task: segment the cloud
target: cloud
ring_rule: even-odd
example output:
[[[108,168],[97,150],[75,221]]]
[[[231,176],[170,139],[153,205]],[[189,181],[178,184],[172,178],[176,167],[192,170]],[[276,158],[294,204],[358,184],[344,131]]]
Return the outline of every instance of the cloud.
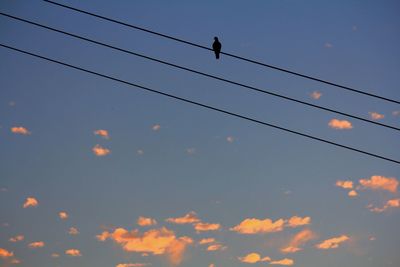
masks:
[[[200,222],[200,220],[195,212],[191,211],[182,217],[174,218],[169,218],[165,220],[168,222],[178,224],[191,224]]]
[[[130,252],[145,253],[150,253],[154,255],[167,255],[171,263],[175,265],[180,264],[183,259],[183,255],[188,245],[193,243],[192,239],[188,237],[177,237],[173,231],[164,227],[150,230],[142,234],[137,230],[128,231],[123,228],[118,228],[111,232],[106,231],[96,237],[101,241],[105,241],[106,239],[110,239],[121,246],[123,250]]]
[[[152,130],[157,131],[161,129],[161,126],[158,124],[156,124],[152,126]]]
[[[201,245],[213,243],[214,243],[217,241],[213,238],[204,238],[200,240],[199,243]]]
[[[61,256],[57,253],[52,253],[51,256],[53,258],[58,258]]]
[[[232,143],[233,143],[235,139],[234,138],[233,136],[230,136],[226,137],[227,142]]]
[[[324,44],[325,49],[326,48],[332,48],[333,46],[331,43],[327,42]]]
[[[62,212],[58,212],[60,213],[58,214],[60,219],[65,220],[69,217],[68,216],[67,212],[63,211]]]
[[[8,240],[11,242],[15,242],[13,243],[18,242],[25,240],[24,239],[24,235],[18,235],[14,237],[12,237]]]
[[[140,216],[137,221],[137,224],[140,226],[150,226],[158,224],[156,220],[151,218],[145,217]]]
[[[302,250],[302,248],[300,246],[304,245],[305,243],[317,237],[315,233],[308,229],[304,229],[295,235],[293,237],[290,241],[287,247],[281,249],[281,252],[286,253],[293,253]]]
[[[33,207],[37,207],[39,204],[39,202],[33,197],[28,197],[23,205],[23,208]]]
[[[334,129],[344,130],[345,129],[352,129],[353,127],[350,121],[344,120],[333,119],[328,123],[329,127],[330,127]]]
[[[4,258],[2,259],[13,257],[14,255],[14,253],[7,250],[3,248],[0,248],[0,258]]]
[[[345,181],[341,180],[339,180],[336,182],[336,186],[346,189],[352,189],[353,187],[353,182],[349,180]]]
[[[393,111],[392,114],[394,116],[400,116],[400,110],[396,110],[398,111]]]
[[[226,246],[224,246],[221,244],[211,244],[213,245],[209,245],[207,248],[207,251],[218,251],[225,250],[226,248]]]
[[[241,262],[246,263],[253,264],[259,262],[267,262],[271,260],[269,257],[265,257],[261,258],[260,254],[256,253],[250,253],[243,257],[240,257],[238,258]]]
[[[317,248],[326,250],[327,249],[331,249],[338,248],[340,244],[351,239],[346,235],[342,235],[338,237],[334,237],[330,239],[325,240],[319,244],[316,245]]]
[[[143,155],[144,154],[144,150],[140,149],[138,149],[137,152],[138,155]]]
[[[24,135],[30,135],[31,133],[27,128],[20,126],[16,126],[18,127],[12,127],[11,130],[12,133]]]
[[[292,216],[288,221],[288,226],[293,228],[310,224],[311,222],[311,218],[309,217],[304,217],[304,218],[297,216]]]
[[[359,182],[363,187],[368,188],[374,190],[384,190],[389,191],[393,193],[395,193],[399,184],[398,180],[396,178],[392,177],[387,177],[375,175],[375,176],[370,177],[370,179],[360,179]]]
[[[41,248],[45,246],[45,243],[42,241],[35,241],[37,242],[33,242],[29,244],[28,243],[28,247],[33,249],[36,248]]]
[[[70,227],[68,233],[71,235],[78,235],[79,233],[78,229],[74,227]]]
[[[310,96],[312,98],[316,100],[320,99],[320,98],[322,95],[322,93],[318,91],[315,91],[311,93]]]
[[[390,208],[399,208],[400,206],[400,198],[398,199],[392,199],[387,201],[385,205],[381,208],[375,207],[372,205],[368,205],[367,208],[368,208],[373,212],[380,213],[385,211]]]
[[[196,153],[196,149],[194,148],[187,148],[186,150],[187,154],[192,155]]]
[[[384,118],[385,116],[382,114],[380,114],[376,112],[369,112],[370,118],[374,120],[380,120]]]
[[[141,267],[148,266],[151,264],[147,263],[119,263],[121,264],[117,264],[116,267]]]
[[[281,260],[271,261],[270,264],[273,265],[281,265],[290,266],[294,264],[294,260],[287,258],[285,258]]]
[[[105,156],[112,152],[108,149],[103,147],[98,144],[96,146],[92,148],[93,153],[97,156]]]
[[[270,219],[267,218],[263,220],[258,219],[254,218],[250,218],[243,220],[240,224],[233,227],[229,230],[234,231],[243,234],[258,234],[276,232],[282,231],[284,228],[285,220],[281,219],[278,220],[274,222]]]
[[[95,135],[99,135],[101,137],[105,139],[109,139],[109,135],[108,131],[103,129],[98,129],[100,130],[95,130],[94,133]]]
[[[212,263],[208,266],[211,267],[215,267],[215,264]]]
[[[79,251],[81,250],[75,249],[67,249],[65,252],[65,254],[70,256],[73,257],[78,257],[82,256],[81,252]]]
[[[352,190],[348,192],[348,196],[350,197],[354,197],[358,196],[358,195],[357,191],[353,190]]]
[[[194,225],[194,229],[198,232],[211,231],[215,231],[220,229],[221,227],[221,225],[217,223],[209,223],[199,222]]]

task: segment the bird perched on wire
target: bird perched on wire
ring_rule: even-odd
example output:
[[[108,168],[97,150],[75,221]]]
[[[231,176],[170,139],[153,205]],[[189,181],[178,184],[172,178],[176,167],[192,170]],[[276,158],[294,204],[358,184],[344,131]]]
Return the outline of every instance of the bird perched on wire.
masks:
[[[219,60],[219,56],[221,51],[222,46],[218,39],[218,37],[214,37],[214,42],[212,46],[213,49],[217,60],[218,58]]]

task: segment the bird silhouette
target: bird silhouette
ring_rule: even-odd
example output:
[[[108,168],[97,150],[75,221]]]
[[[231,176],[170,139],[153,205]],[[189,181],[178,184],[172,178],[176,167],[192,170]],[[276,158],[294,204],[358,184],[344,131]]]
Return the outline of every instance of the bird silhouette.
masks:
[[[218,39],[218,37],[214,37],[214,42],[212,46],[213,49],[217,60],[218,58],[219,60],[219,56],[221,51],[222,46]]]

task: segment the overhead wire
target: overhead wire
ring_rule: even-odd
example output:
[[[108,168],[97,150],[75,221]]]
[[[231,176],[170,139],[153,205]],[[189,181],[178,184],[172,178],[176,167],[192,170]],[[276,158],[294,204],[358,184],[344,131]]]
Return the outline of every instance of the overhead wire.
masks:
[[[296,76],[311,80],[329,85],[349,91],[359,94],[393,103],[400,104],[400,101],[386,97],[364,91],[347,86],[341,85],[337,83],[318,78],[303,74],[283,68],[251,59],[245,57],[222,51],[221,50],[221,54],[244,61],[261,66],[276,70]],[[121,25],[155,35],[188,45],[207,50],[212,51],[212,49],[208,47],[165,34],[131,24],[97,14],[67,5],[59,3],[49,0],[43,0],[44,2],[81,13],[104,20]]]
[[[166,97],[184,102],[204,108],[235,117],[258,124],[270,127],[301,136],[324,143],[328,144],[348,150],[356,152],[376,158],[398,164],[400,164],[399,160],[394,159],[380,155],[356,148],[337,143],[329,140],[317,137],[297,131],[293,130],[270,123],[259,120],[223,109],[215,107],[171,94],[160,91],[147,87],[97,72],[60,61],[27,51],[11,46],[4,44],[0,43],[1,47],[38,58],[54,63],[68,67],[77,70],[110,80],[141,89],[146,91],[165,96]]]
[[[400,131],[400,128],[390,125],[367,119],[347,113],[314,104],[293,98],[273,92],[262,89],[224,78],[203,72],[185,67],[172,63],[152,57],[128,50],[115,46],[102,42],[98,41],[62,30],[61,30],[42,24],[29,20],[15,16],[1,12],[0,11],[0,15],[19,21],[32,25],[69,36],[78,39],[115,50],[131,55],[132,55],[156,62],[203,76],[231,84],[245,88],[261,93],[270,95],[290,101],[301,104],[318,109],[341,115],[387,128],[398,131]]]

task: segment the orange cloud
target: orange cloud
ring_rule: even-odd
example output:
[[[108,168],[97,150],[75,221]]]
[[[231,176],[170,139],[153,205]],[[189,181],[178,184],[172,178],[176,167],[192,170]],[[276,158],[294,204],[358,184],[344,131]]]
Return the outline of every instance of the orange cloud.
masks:
[[[105,139],[109,139],[109,135],[108,131],[103,129],[98,129],[100,130],[95,130],[94,133],[95,135],[99,135],[101,137]]]
[[[96,146],[92,148],[93,153],[97,156],[105,156],[112,152],[108,149],[103,147],[98,144]]]
[[[68,214],[66,212],[62,211],[63,212],[59,212],[59,218],[65,220],[68,218]]]
[[[177,265],[182,261],[184,253],[188,245],[193,243],[192,239],[188,237],[177,237],[174,232],[164,227],[163,228],[150,230],[142,234],[137,230],[128,231],[123,228],[118,228],[111,232],[106,231],[96,237],[103,242],[107,239],[111,239],[122,247],[123,250],[131,252],[146,253],[150,253],[154,255],[161,255],[166,254],[168,257],[171,263]]]
[[[22,235],[18,235],[14,237],[12,237],[8,240],[11,242],[17,242],[22,241],[24,240],[24,236]]]
[[[207,251],[217,251],[224,250],[227,248],[221,244],[211,244],[213,245],[209,245],[207,248]]]
[[[121,264],[117,264],[116,267],[142,267],[150,265],[151,264],[145,263],[119,263]]]
[[[282,231],[284,227],[285,221],[286,220],[280,219],[274,222],[270,219],[267,218],[263,220],[258,219],[254,218],[249,218],[244,220],[239,224],[229,230],[234,231],[243,234],[255,234],[268,233]]]
[[[306,217],[302,218],[298,216],[294,216],[290,218],[288,222],[288,226],[293,228],[310,224],[311,223],[311,219],[310,217]]]
[[[336,182],[336,186],[346,189],[352,189],[353,187],[353,182],[348,180],[347,181],[339,180]]]
[[[37,242],[33,242],[29,244],[28,245],[29,248],[41,248],[45,246],[45,243],[42,241],[35,241]]]
[[[150,226],[158,224],[156,220],[151,218],[145,217],[140,216],[137,221],[137,224],[140,226]]]
[[[358,195],[357,191],[353,190],[352,190],[348,192],[348,196],[353,197],[359,196]]]
[[[349,237],[345,235],[342,235],[338,237],[334,237],[330,239],[325,240],[316,246],[319,249],[329,249],[338,248],[340,244],[344,242],[349,240],[350,239]]]
[[[246,263],[248,263],[253,264],[259,262],[267,262],[271,260],[269,257],[260,258],[262,257],[257,253],[250,253],[243,257],[240,257],[238,258],[241,262]]]
[[[290,241],[288,246],[284,248],[281,249],[281,252],[286,253],[293,253],[301,250],[303,249],[299,247],[301,246],[307,242],[311,240],[316,238],[316,234],[310,230],[309,229],[305,229],[294,235],[294,236]]]
[[[286,258],[283,258],[285,259],[275,261],[271,261],[270,264],[273,265],[281,265],[290,266],[294,264],[294,260]]]
[[[65,254],[73,257],[77,257],[82,256],[82,255],[80,251],[81,250],[75,249],[69,249],[65,251]]]
[[[74,227],[70,227],[68,233],[71,235],[78,235],[79,233],[78,229]]]
[[[20,126],[16,126],[18,127],[12,127],[11,130],[12,133],[24,135],[29,135],[32,133],[26,129],[27,128]]]
[[[342,130],[345,129],[352,129],[353,127],[350,121],[344,120],[332,119],[328,124],[330,128]]]
[[[39,202],[38,204],[37,198],[36,200],[34,197],[28,197],[23,205],[23,208],[34,207],[38,206]]]
[[[384,118],[385,116],[382,114],[380,114],[376,112],[369,112],[371,119],[375,120],[379,120]]]
[[[197,232],[210,231],[215,231],[220,229],[221,225],[217,223],[209,223],[199,222],[194,225],[194,227]]]
[[[214,265],[213,263],[208,266],[210,267],[215,267],[215,263]]]
[[[385,211],[390,208],[399,208],[400,206],[400,199],[390,199],[392,200],[388,200],[384,206],[382,208],[374,207],[372,205],[366,206],[371,210],[369,211],[380,213]]]
[[[312,98],[316,100],[320,99],[320,98],[322,95],[322,93],[318,91],[315,91],[311,93],[310,96]]]
[[[398,180],[396,178],[392,177],[387,177],[375,175],[376,176],[373,176],[369,179],[361,179],[360,178],[359,183],[366,188],[368,188],[374,190],[386,190],[395,193],[399,184]]]
[[[7,250],[3,248],[0,248],[0,258],[9,258],[14,256],[14,253]]]
[[[201,239],[199,242],[200,245],[208,244],[216,242],[217,241],[213,238],[203,238],[205,239]]]
[[[189,224],[196,223],[200,222],[200,220],[195,212],[192,211],[182,217],[174,218],[169,218],[165,220],[168,222],[178,224]]]

